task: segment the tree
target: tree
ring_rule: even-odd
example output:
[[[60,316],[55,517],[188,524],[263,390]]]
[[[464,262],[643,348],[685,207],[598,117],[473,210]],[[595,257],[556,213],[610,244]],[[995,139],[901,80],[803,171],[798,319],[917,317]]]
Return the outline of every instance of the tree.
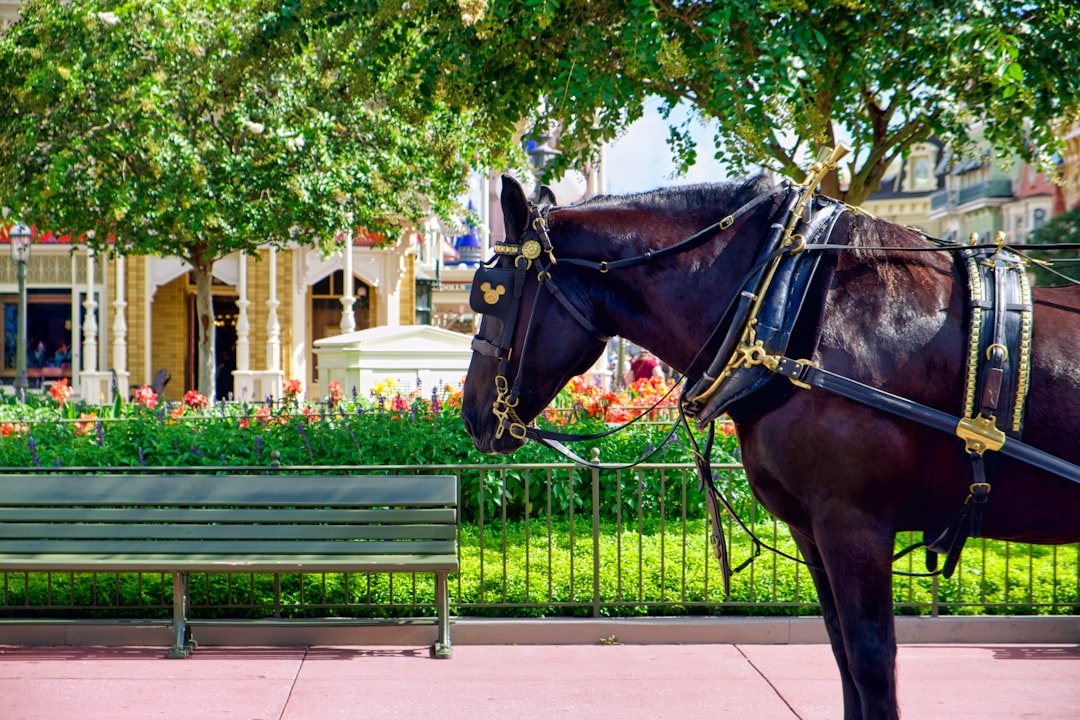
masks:
[[[1003,158],[1015,154],[1035,162],[1048,161],[1057,147],[1056,127],[1075,118],[1080,100],[1080,7],[1071,0],[982,0],[673,0],[455,0],[393,2],[396,17],[376,55],[382,62],[395,53],[396,30],[407,24],[411,45],[396,57],[409,68],[399,76],[427,97],[448,97],[466,107],[482,109],[492,127],[559,125],[563,155],[552,168],[556,173],[590,153],[639,116],[648,95],[661,96],[669,108],[686,101],[702,118],[717,121],[716,156],[740,173],[762,164],[797,178],[820,147],[844,141],[854,148],[845,168],[850,183],[844,192],[836,173],[824,181],[824,192],[858,204],[878,188],[889,164],[933,134],[961,155],[968,149],[970,129],[976,122]],[[331,18],[361,17],[388,4],[367,0],[312,0],[305,11]],[[697,151],[686,127],[672,127],[668,143],[685,167],[694,161]]]
[[[1032,270],[1036,284],[1059,285],[1080,282],[1080,257],[1076,248],[1080,248],[1080,204],[1054,217],[1044,225],[1032,232],[1027,239],[1030,244],[1046,244],[1073,245],[1075,249],[1037,252],[1028,252],[1033,256],[1053,263],[1050,269],[1033,264]]]
[[[88,0],[76,3],[31,0],[21,7],[21,20],[0,37],[0,202],[18,217],[80,238],[98,253],[176,255],[191,264],[197,287],[200,392],[212,398],[215,366],[211,274],[214,262],[237,250],[253,255],[260,245],[298,244],[329,249],[346,228],[360,226],[396,239],[402,224],[435,212],[450,213],[464,190],[470,158],[482,152],[467,116],[432,98],[421,107],[408,96],[387,94],[383,89],[401,80],[390,73],[381,78],[342,72],[353,60],[340,36],[356,29],[302,26],[270,39],[262,22],[270,5],[266,0]]]

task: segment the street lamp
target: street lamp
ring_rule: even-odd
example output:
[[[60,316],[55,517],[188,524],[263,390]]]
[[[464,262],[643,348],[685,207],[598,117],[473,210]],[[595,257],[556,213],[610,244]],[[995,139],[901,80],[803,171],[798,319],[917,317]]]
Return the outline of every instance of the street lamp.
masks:
[[[550,133],[544,133],[539,135],[537,139],[531,139],[527,141],[526,151],[530,159],[530,163],[537,177],[541,176],[544,170],[561,152],[550,145],[554,135]]]
[[[17,223],[9,232],[12,258],[17,266],[18,293],[16,349],[16,369],[15,390],[17,397],[23,398],[28,385],[27,378],[27,305],[26,282],[26,266],[30,256],[31,229],[23,223]]]

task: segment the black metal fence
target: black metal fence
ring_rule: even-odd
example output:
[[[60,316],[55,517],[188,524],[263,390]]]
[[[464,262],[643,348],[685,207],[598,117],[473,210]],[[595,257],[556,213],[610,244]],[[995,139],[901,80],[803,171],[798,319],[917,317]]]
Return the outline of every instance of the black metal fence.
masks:
[[[462,570],[451,580],[451,605],[458,615],[543,616],[611,616],[705,614],[773,615],[817,614],[816,593],[806,568],[766,550],[733,578],[728,596],[711,547],[704,500],[691,464],[651,464],[628,469],[591,470],[568,464],[334,467],[334,472],[457,474],[461,491],[460,549]],[[953,578],[923,577],[922,553],[911,553],[899,563],[893,589],[898,614],[1073,614],[1080,610],[1080,545],[1036,546],[978,539],[970,543]],[[434,603],[431,577],[407,575],[317,574],[303,575],[197,574],[190,579],[193,617],[400,617],[426,611]],[[66,573],[0,573],[0,616],[11,618],[166,618],[172,613],[171,580],[166,574]],[[777,522],[752,498],[739,465],[716,465],[717,478],[741,518],[768,546],[798,554],[785,526]],[[754,547],[728,516],[723,522],[735,565],[751,557]],[[289,468],[289,472],[326,472],[327,468]],[[901,536],[898,547],[917,539]]]

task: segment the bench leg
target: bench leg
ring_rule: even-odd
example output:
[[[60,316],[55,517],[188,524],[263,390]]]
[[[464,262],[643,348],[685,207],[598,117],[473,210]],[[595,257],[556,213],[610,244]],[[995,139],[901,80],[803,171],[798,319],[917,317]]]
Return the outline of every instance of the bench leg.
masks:
[[[444,572],[435,572],[435,590],[438,619],[438,630],[437,639],[433,649],[435,657],[447,659],[452,658],[452,647],[450,637],[450,632],[448,590],[448,573]]]
[[[189,597],[188,588],[188,574],[184,572],[175,572],[173,576],[173,644],[167,654],[167,658],[187,658],[193,651],[196,645],[187,622]]]

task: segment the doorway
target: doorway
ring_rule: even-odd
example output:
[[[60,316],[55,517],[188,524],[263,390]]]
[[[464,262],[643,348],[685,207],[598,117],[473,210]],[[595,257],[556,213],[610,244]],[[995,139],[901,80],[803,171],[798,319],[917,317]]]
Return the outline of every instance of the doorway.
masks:
[[[215,322],[215,395],[217,399],[231,399],[234,391],[234,377],[232,373],[236,368],[236,352],[238,307],[235,296],[213,295],[213,303]],[[188,294],[188,348],[185,372],[185,388],[198,388],[198,348],[197,317],[194,294]]]

